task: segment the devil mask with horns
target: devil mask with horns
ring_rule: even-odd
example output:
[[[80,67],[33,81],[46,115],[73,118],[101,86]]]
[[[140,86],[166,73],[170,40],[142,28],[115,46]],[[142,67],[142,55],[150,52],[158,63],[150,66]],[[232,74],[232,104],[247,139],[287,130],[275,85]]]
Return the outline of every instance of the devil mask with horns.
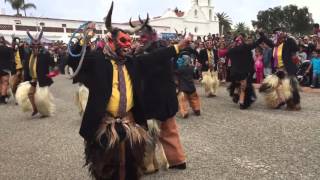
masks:
[[[144,27],[141,30],[139,34],[140,36],[139,42],[141,46],[142,47],[138,50],[140,51],[144,51],[150,48],[152,45],[153,44],[158,41],[158,37],[156,31],[148,24],[139,17],[139,21],[142,26],[144,23]],[[132,24],[131,19],[130,17],[129,24],[132,28],[136,28],[136,26]],[[145,21],[148,21],[148,17],[147,20]],[[149,17],[149,15],[146,16]]]
[[[177,33],[179,32],[175,29],[177,39],[180,40],[185,38],[186,36],[186,27],[184,30],[184,34]]]
[[[107,45],[104,50],[105,54],[107,54],[110,58],[117,59],[124,59],[127,54],[131,51],[131,47],[132,43],[130,35],[141,30],[141,29],[145,27],[146,23],[148,25],[149,17],[147,19],[144,23],[130,30],[125,30],[113,27],[112,26],[112,19],[113,5],[113,1],[110,8],[110,9],[106,18],[105,19],[105,25],[107,29],[110,33],[110,35],[108,38]]]
[[[31,46],[33,54],[36,55],[38,54],[41,47],[42,46],[41,41],[43,33],[43,31],[42,29],[38,37],[36,38],[35,38],[31,35],[29,31],[27,31],[27,34],[31,41]]]

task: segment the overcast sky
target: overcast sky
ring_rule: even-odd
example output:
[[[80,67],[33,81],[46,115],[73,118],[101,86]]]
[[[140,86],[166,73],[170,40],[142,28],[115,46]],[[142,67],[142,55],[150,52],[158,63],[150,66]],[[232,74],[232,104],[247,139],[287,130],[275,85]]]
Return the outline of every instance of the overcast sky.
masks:
[[[26,0],[26,2],[31,2],[37,5],[37,10],[30,10],[26,13],[29,15],[40,17],[63,18],[81,20],[86,20],[101,21],[106,14],[112,0]],[[251,20],[255,20],[258,11],[281,5],[282,6],[290,4],[295,4],[300,7],[307,6],[312,14],[315,21],[320,23],[320,0],[212,0],[215,8],[215,12],[226,12],[231,18],[234,24],[241,22],[245,22],[246,24],[251,26]],[[115,2],[113,22],[126,22],[131,16],[135,18],[140,14],[143,18],[148,11],[151,17],[162,15],[168,8],[173,8],[178,7],[179,9],[186,10],[191,6],[191,0],[114,0]],[[11,7],[8,3],[4,4],[4,0],[0,0],[0,7],[1,13],[4,9],[6,14],[13,14]]]

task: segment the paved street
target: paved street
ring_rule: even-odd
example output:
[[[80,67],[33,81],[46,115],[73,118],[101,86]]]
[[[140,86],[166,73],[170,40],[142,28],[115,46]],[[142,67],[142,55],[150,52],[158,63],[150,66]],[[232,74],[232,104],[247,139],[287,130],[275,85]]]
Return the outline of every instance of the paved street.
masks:
[[[225,87],[219,89],[218,97],[209,99],[204,97],[203,88],[198,88],[202,103],[202,116],[198,118],[193,116],[186,120],[178,118],[182,140],[188,159],[187,170],[183,171],[168,170],[147,176],[143,180],[250,180],[315,180],[320,179],[320,93],[302,93],[302,112],[291,112],[283,110],[269,110],[264,105],[261,96],[250,110],[240,111],[237,105],[233,104],[227,94]],[[85,180],[90,179],[86,168],[82,167],[84,163],[83,156],[83,141],[78,132],[81,121],[77,109],[74,104],[73,97],[76,87],[65,77],[55,78],[55,83],[52,87],[52,92],[56,98],[57,114],[53,117],[42,119],[30,119],[30,113],[24,113],[12,103],[6,106],[0,105],[0,180]]]

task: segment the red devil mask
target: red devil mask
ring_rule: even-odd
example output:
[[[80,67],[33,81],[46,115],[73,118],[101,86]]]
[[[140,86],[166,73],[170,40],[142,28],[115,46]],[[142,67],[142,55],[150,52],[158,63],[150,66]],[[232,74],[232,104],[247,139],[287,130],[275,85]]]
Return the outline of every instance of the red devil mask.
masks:
[[[243,44],[243,38],[240,36],[238,36],[235,40],[236,45],[239,46]]]
[[[113,8],[113,1],[112,3],[107,16],[105,19],[105,24],[107,29],[111,34],[111,38],[110,36],[108,40],[108,44],[109,46],[111,51],[114,51],[108,53],[110,54],[115,52],[118,56],[123,56],[123,52],[122,54],[121,51],[127,51],[124,49],[127,49],[131,47],[131,39],[130,34],[132,34],[139,31],[147,24],[148,24],[149,18],[148,16],[147,19],[144,24],[142,24],[132,29],[128,30],[124,30],[117,28],[113,28],[111,23]]]

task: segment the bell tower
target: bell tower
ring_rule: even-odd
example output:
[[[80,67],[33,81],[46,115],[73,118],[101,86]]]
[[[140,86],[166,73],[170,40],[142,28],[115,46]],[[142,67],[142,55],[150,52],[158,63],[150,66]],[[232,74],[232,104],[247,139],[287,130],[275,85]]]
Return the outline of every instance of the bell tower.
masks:
[[[198,5],[204,7],[212,7],[212,0],[194,0],[199,3],[198,4]]]

